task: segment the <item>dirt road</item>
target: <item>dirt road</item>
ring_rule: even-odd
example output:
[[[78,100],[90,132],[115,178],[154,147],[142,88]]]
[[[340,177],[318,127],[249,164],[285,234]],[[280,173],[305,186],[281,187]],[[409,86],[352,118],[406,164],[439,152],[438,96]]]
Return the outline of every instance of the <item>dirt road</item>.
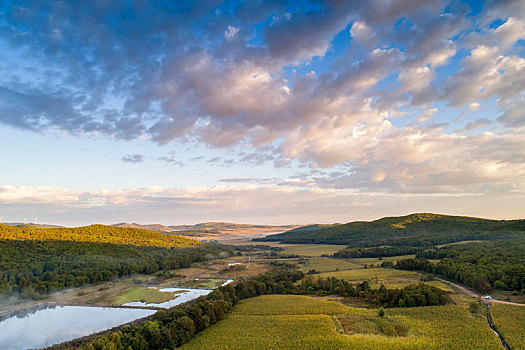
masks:
[[[452,286],[457,289],[463,294],[476,298],[480,298],[479,294],[478,294],[473,290],[467,287],[448,281],[434,276],[435,279]],[[525,308],[525,304],[511,302],[500,300],[489,300],[483,299],[484,304],[485,303],[494,303],[507,304],[509,305],[524,306]]]

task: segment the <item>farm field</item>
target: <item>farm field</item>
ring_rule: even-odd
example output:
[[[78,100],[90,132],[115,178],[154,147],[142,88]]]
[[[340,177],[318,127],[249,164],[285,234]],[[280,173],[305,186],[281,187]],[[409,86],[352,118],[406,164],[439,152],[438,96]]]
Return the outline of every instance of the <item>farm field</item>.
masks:
[[[319,257],[325,254],[330,255],[345,248],[347,245],[311,244],[281,244],[278,242],[255,242],[250,239],[240,239],[238,240],[223,241],[222,243],[226,244],[237,245],[265,245],[275,247],[280,247],[285,250],[281,253],[291,254],[295,254],[305,256]]]
[[[346,246],[336,245],[300,244],[291,244],[289,245],[283,244],[279,245],[276,245],[285,248],[284,253],[301,255],[302,256],[306,256],[319,257],[325,254],[330,255],[344,248]]]
[[[472,317],[465,306],[422,307],[410,309],[387,309],[387,315],[382,319],[377,316],[377,310],[348,307],[337,302],[312,297],[283,295],[272,295],[242,300],[224,320],[206,330],[181,348],[185,350],[194,349],[338,349],[346,348],[365,349],[500,349],[499,341],[482,317]]]
[[[509,345],[514,350],[521,350],[525,349],[525,306],[507,305],[506,304],[492,303],[491,310],[493,321],[498,331],[502,334]]]
[[[330,277],[340,278],[355,283],[368,281],[372,288],[378,288],[382,282],[387,288],[402,288],[412,284],[417,284],[421,282],[422,275],[413,271],[407,271],[383,268],[370,268],[366,269],[362,268],[358,269],[322,273],[314,276],[318,276],[323,278]],[[426,281],[423,283],[431,285],[444,290],[451,291],[450,287],[439,281]]]
[[[357,269],[363,268],[361,265],[344,260],[340,259],[324,258],[312,258],[307,261],[306,265],[300,268],[299,270],[305,273],[311,270],[315,270],[319,272],[327,272],[344,270]]]

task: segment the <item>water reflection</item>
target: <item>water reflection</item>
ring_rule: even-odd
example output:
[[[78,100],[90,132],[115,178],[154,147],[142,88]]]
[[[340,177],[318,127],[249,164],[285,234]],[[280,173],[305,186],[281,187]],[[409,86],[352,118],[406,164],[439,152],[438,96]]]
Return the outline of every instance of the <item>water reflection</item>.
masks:
[[[197,298],[203,296],[210,294],[214,290],[208,289],[200,289],[178,288],[163,288],[158,290],[161,292],[169,292],[178,293],[174,295],[174,299],[161,303],[148,303],[140,301],[136,301],[130,302],[123,304],[123,306],[142,307],[170,308],[186,302]],[[224,286],[229,284],[233,282],[233,279],[229,279],[220,285]],[[147,287],[150,288],[156,288],[154,287]]]
[[[69,306],[61,306],[37,311],[24,317],[13,316],[0,322],[0,349],[30,349],[41,348],[101,331],[153,314],[155,310],[150,310],[126,308],[112,308]]]
[[[105,330],[141,318],[155,314],[155,310],[135,308],[115,308],[72,306],[59,306],[42,309],[36,309],[29,311],[22,315],[14,316],[0,321],[0,349],[33,349],[45,347]],[[159,291],[174,293],[174,299],[161,303],[147,303],[138,301],[126,303],[122,306],[169,308],[211,293],[213,289],[163,288]],[[220,285],[224,286],[233,282],[230,278]]]
[[[176,288],[163,288],[159,290],[162,292],[170,292],[177,293],[175,298],[165,302],[161,303],[149,303],[138,301],[130,302],[123,304],[123,306],[146,307],[170,308],[188,301],[192,300],[201,296],[207,295],[214,290],[207,289],[198,289]]]

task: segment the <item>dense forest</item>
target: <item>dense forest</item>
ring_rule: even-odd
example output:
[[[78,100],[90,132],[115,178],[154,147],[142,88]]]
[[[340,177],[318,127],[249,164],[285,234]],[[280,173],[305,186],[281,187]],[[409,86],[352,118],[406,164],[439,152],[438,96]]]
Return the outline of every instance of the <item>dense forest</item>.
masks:
[[[445,247],[429,249],[418,252],[415,259],[406,259],[398,261],[395,267],[399,269],[410,270],[419,270],[437,274],[477,289],[483,293],[493,288],[504,290],[508,290],[525,293],[525,238],[511,241],[494,241],[445,246]],[[432,263],[427,259],[442,259],[436,263]]]
[[[184,248],[165,248],[98,243],[55,241],[32,241],[0,240],[0,295],[8,296],[16,294],[22,297],[37,299],[46,293],[65,288],[106,281],[112,278],[126,276],[139,273],[151,274],[158,271],[188,267],[192,262],[205,260],[220,256],[230,256],[234,249],[222,245],[206,244],[201,244],[196,247]]]
[[[299,271],[280,270],[277,272],[264,274],[251,280],[240,282],[234,286],[229,285],[220,287],[209,295],[165,311],[159,311],[147,321],[143,323],[123,327],[116,331],[97,336],[84,345],[81,341],[73,341],[65,346],[58,346],[58,348],[75,348],[79,346],[86,350],[119,349],[167,349],[178,347],[187,342],[196,334],[207,328],[225,317],[226,315],[239,300],[267,294],[309,294],[351,296],[364,298],[377,305],[408,307],[412,306],[443,305],[450,301],[448,295],[441,290],[431,286],[421,284],[406,287],[400,290],[388,290],[383,286],[379,289],[373,290],[365,283],[354,285],[336,278],[322,279],[308,279],[296,284],[305,275]]]
[[[426,247],[466,240],[484,240],[517,238],[525,236],[525,220],[494,220],[466,217],[422,213],[399,217],[389,217],[369,222],[361,221],[312,230],[296,230],[254,239],[254,241],[279,241],[283,243],[341,244],[347,245],[351,248],[376,247],[385,245],[398,246]]]
[[[0,224],[0,295],[7,296],[13,295],[37,299],[47,293],[65,288],[106,281],[112,278],[141,273],[151,274],[161,270],[175,269],[189,266],[193,262],[233,254],[233,248],[220,245],[208,244],[177,236],[164,234],[140,229],[96,225],[74,228],[53,228],[15,227]]]
[[[139,246],[148,246],[170,248],[180,248],[195,247],[201,244],[200,242],[190,239],[174,235],[170,235],[141,229],[100,225],[94,225],[82,227],[68,228],[63,227],[57,228],[38,228],[27,226],[17,227],[0,224],[0,240],[28,240],[51,241],[68,241],[81,242],[104,243],[119,244]]]

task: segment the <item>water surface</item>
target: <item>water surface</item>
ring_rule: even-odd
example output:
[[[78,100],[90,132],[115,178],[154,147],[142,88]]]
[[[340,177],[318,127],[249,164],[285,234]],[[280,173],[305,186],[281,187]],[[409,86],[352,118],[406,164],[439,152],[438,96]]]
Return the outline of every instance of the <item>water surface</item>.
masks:
[[[59,306],[36,311],[23,317],[14,316],[0,322],[0,349],[11,349],[15,350],[38,349],[98,332],[144,317],[154,314],[155,310],[124,308],[110,308],[75,306]]]
[[[170,292],[177,293],[174,298],[168,301],[161,303],[148,303],[140,301],[136,301],[130,302],[123,304],[123,306],[146,307],[166,308],[170,308],[194,299],[198,298],[198,297],[207,295],[214,290],[208,289],[199,289],[177,288],[163,288],[158,291],[165,292]]]

